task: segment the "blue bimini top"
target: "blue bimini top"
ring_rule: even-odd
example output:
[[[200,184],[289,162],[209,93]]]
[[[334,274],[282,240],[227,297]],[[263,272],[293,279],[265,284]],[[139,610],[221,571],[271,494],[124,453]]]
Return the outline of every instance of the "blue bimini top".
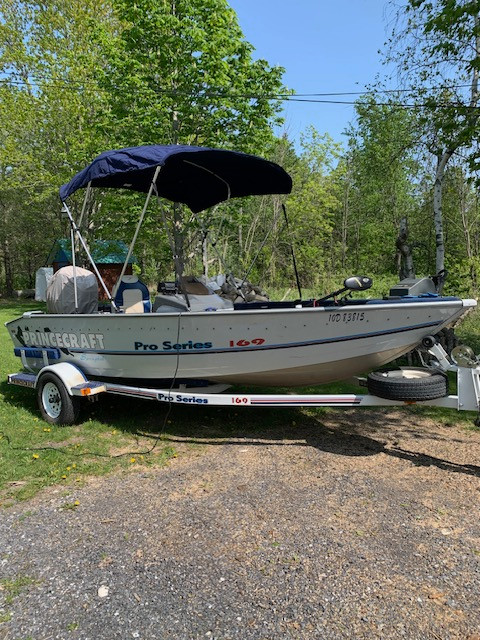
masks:
[[[124,188],[147,193],[150,188],[156,168],[161,167],[156,182],[156,190],[158,195],[172,201],[184,203],[195,213],[231,198],[251,195],[286,194],[291,192],[292,180],[288,173],[277,164],[256,156],[234,151],[184,145],[148,145],[104,152],[60,189],[60,197],[63,202],[77,190],[88,185],[105,188]]]

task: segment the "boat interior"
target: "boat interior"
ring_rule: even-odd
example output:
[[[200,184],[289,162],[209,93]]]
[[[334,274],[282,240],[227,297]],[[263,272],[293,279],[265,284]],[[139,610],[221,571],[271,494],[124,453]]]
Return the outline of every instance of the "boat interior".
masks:
[[[193,276],[184,276],[178,281],[163,281],[158,283],[157,291],[153,299],[146,284],[139,279],[137,275],[122,275],[115,288],[114,298],[115,308],[109,303],[98,303],[98,289],[97,280],[92,272],[77,268],[75,276],[71,267],[63,267],[65,273],[60,286],[52,289],[55,293],[54,299],[47,292],[47,313],[91,313],[95,310],[105,313],[115,311],[126,314],[196,312],[230,310],[240,311],[285,309],[380,304],[395,302],[431,301],[439,296],[433,278],[405,279],[390,289],[389,294],[380,299],[352,296],[355,291],[364,291],[372,286],[372,280],[364,276],[354,276],[345,280],[343,287],[319,298],[273,301],[264,298],[260,300],[246,300],[239,286],[237,298],[233,301],[223,295],[221,288],[216,288]]]

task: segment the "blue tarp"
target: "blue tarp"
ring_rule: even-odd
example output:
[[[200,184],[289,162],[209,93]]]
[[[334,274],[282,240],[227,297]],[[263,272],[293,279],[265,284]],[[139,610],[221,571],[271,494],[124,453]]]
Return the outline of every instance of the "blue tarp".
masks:
[[[156,184],[159,195],[169,200],[186,204],[193,212],[198,212],[232,197],[277,193],[281,194],[290,193],[292,186],[291,178],[279,165],[256,156],[233,151],[183,145],[150,145],[103,152],[88,166],[80,172],[68,183],[60,188],[60,197],[63,202],[76,191],[91,182],[91,186],[107,188],[124,188],[147,193],[157,166],[161,168]]]

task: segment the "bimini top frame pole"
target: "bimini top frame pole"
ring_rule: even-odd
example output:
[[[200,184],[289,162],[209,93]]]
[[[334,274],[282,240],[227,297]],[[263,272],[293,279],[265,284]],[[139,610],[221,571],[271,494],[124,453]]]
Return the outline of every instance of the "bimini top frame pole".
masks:
[[[91,180],[87,185],[84,198],[81,212],[80,217],[78,223],[78,228],[81,229],[83,220],[86,210],[92,187],[91,186]]]
[[[75,312],[78,313],[78,292],[77,288],[76,267],[76,248],[75,235],[72,225],[70,230],[71,240],[71,246],[72,260],[74,283],[74,294]],[[86,209],[87,203],[91,190],[91,182],[89,182],[86,191],[79,220],[78,224],[78,228],[81,229],[82,222]]]
[[[122,279],[125,274],[129,261],[133,252],[134,248],[141,226],[143,222],[148,205],[159,173],[162,166],[157,166],[154,173],[146,198],[140,217],[124,263],[119,277],[115,285],[114,286],[112,294],[114,295]]]
[[[108,289],[103,279],[100,274],[87,246],[85,241],[82,236],[80,231],[75,223],[67,204],[63,201],[63,210],[68,216],[73,233],[77,235],[97,277],[100,283],[112,305],[112,306],[116,311],[120,311],[119,310],[114,301],[111,294]],[[76,290],[76,277],[75,279],[75,288]],[[77,293],[75,290],[75,295]]]
[[[71,241],[72,263],[73,270],[74,286],[74,297],[75,313],[78,313],[78,294],[77,285],[76,262],[75,241],[75,237],[73,228],[71,226],[70,231]]]

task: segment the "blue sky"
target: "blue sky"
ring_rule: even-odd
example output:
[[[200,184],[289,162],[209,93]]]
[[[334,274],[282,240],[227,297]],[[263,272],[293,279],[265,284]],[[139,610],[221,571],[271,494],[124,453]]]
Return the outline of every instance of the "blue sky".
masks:
[[[366,85],[373,82],[377,73],[384,73],[377,51],[386,40],[386,26],[388,17],[385,0],[295,0],[228,0],[229,4],[237,13],[240,25],[246,38],[255,48],[255,58],[265,58],[271,64],[278,64],[286,68],[284,83],[298,93],[317,93],[363,91]],[[354,117],[353,106],[300,103],[287,103],[285,109],[285,127],[289,137],[298,144],[300,132],[312,123],[321,133],[327,132],[337,141],[343,140],[342,132]],[[354,100],[355,96],[326,98],[334,100]]]

